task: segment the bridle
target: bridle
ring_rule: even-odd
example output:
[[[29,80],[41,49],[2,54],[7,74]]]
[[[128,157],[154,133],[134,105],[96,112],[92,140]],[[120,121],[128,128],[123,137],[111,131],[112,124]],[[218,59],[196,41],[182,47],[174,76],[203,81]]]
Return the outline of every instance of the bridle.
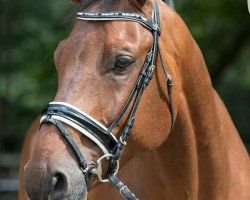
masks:
[[[120,112],[113,122],[108,128],[103,125],[93,118],[79,109],[69,104],[62,102],[52,102],[42,111],[41,126],[46,123],[54,124],[58,129],[60,133],[69,145],[77,160],[80,168],[84,173],[87,187],[89,185],[89,181],[90,174],[96,174],[100,182],[110,182],[117,188],[124,197],[130,200],[135,200],[137,199],[134,194],[129,191],[128,187],[123,184],[116,176],[119,169],[119,161],[135,121],[135,115],[142,95],[148,85],[154,74],[156,59],[159,53],[163,70],[167,78],[168,93],[169,101],[169,106],[171,117],[171,131],[174,125],[174,112],[172,100],[172,91],[173,81],[164,63],[162,54],[159,47],[159,36],[161,35],[159,9],[155,0],[152,20],[149,20],[144,16],[137,13],[117,12],[97,13],[77,12],[77,19],[81,20],[106,21],[134,21],[139,23],[151,31],[153,36],[153,43],[146,57],[143,65],[136,82],[129,95],[128,98]],[[66,124],[77,130],[95,143],[102,151],[104,155],[98,159],[96,163],[89,164],[79,149],[72,137],[63,124]],[[112,132],[127,111],[130,105],[131,107],[128,116],[120,135],[119,140],[114,136]],[[108,175],[106,179],[102,179],[102,163],[103,159],[109,160],[110,163],[108,171]]]

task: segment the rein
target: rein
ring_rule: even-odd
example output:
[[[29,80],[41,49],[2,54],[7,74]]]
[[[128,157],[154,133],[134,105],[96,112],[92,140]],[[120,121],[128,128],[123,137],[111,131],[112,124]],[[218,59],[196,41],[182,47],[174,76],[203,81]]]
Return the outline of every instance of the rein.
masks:
[[[173,129],[174,123],[174,112],[172,100],[172,93],[173,81],[164,63],[163,57],[159,47],[159,37],[161,32],[159,10],[157,3],[154,1],[153,19],[149,21],[146,17],[136,13],[117,12],[101,13],[97,13],[77,12],[77,19],[81,20],[98,21],[134,21],[141,24],[151,31],[154,39],[153,44],[148,53],[145,60],[136,82],[123,108],[110,126],[106,127],[90,116],[79,109],[69,104],[62,102],[52,102],[42,111],[41,126],[46,123],[49,123],[55,125],[72,150],[78,162],[80,168],[83,172],[85,176],[86,185],[89,186],[90,178],[90,174],[96,174],[100,182],[111,182],[127,200],[137,200],[136,196],[118,179],[116,175],[119,169],[119,162],[125,145],[126,145],[135,121],[135,115],[141,98],[146,88],[149,84],[154,74],[156,59],[159,53],[162,67],[167,78],[167,83],[169,102],[169,106],[171,117],[171,130]],[[67,124],[87,137],[95,143],[102,151],[104,155],[101,157],[94,163],[89,164],[79,149],[72,137],[63,124]],[[127,111],[130,104],[132,106],[119,139],[114,136],[112,132]],[[106,179],[102,179],[102,162],[104,159],[109,160],[110,163]]]

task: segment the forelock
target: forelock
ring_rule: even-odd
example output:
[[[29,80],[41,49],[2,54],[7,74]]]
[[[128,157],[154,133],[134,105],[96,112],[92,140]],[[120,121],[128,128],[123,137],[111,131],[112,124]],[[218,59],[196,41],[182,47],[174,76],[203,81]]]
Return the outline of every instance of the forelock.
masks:
[[[85,10],[85,9],[93,7],[97,5],[101,8],[104,9],[109,7],[110,6],[115,4],[119,2],[121,0],[84,0],[79,4],[79,8],[77,9],[81,10]]]
[[[79,6],[77,10],[79,11],[83,11],[87,9],[89,9],[93,7],[98,5],[98,7],[104,10],[105,10],[111,6],[116,4],[120,2],[126,1],[130,4],[135,8],[135,10],[141,11],[142,6],[143,6],[146,1],[147,0],[82,0],[79,5]]]

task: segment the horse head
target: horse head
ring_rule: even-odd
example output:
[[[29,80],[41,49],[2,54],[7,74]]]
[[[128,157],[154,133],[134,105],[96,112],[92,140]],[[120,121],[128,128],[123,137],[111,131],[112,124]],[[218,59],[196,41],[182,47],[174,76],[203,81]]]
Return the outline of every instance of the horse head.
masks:
[[[141,23],[129,20],[81,20],[83,12],[94,13],[110,13],[120,11],[127,13],[140,13],[149,20],[154,13],[154,1],[137,1],[109,1],[102,4],[91,1],[77,1],[80,5],[79,19],[74,26],[69,36],[58,45],[54,55],[55,64],[58,75],[58,89],[54,99],[54,103],[50,105],[63,106],[88,116],[96,124],[101,127],[110,127],[121,111],[138,81],[139,76],[146,76],[142,70],[147,59],[151,56],[150,52],[155,44],[157,49],[155,53],[155,64],[151,66],[152,70],[152,80],[145,85],[149,85],[139,100],[138,110],[136,107],[135,121],[131,127],[131,131],[127,146],[123,150],[123,157],[119,160],[121,168],[134,157],[144,152],[156,149],[165,141],[170,132],[174,113],[171,113],[171,108],[177,112],[178,96],[178,83],[174,67],[168,69],[175,84],[171,94],[174,104],[170,106],[165,74],[158,51],[166,40],[166,33],[162,33],[156,45],[153,30],[149,30]],[[25,187],[30,199],[87,199],[87,191],[94,187],[97,182],[97,177],[90,173],[88,178],[79,167],[77,157],[69,144],[62,135],[60,129],[53,124],[42,122],[39,132],[34,140],[30,158],[25,168]],[[96,161],[103,156],[103,150],[94,142],[63,120],[61,124],[69,133],[75,145],[83,156],[87,163],[95,165]],[[131,114],[134,102],[138,95],[138,90],[131,99],[131,103],[127,106],[126,110],[112,128],[113,139],[118,141]],[[102,166],[102,176],[107,176],[110,164],[106,158]],[[170,60],[166,62],[170,66],[175,62]],[[53,115],[60,111],[53,111]]]

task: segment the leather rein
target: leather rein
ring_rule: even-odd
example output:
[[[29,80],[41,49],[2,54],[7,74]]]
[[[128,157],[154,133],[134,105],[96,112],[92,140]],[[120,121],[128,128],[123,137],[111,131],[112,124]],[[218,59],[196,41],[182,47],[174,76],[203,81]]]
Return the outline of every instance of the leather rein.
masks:
[[[72,105],[62,102],[52,102],[44,108],[41,114],[41,126],[46,123],[52,124],[56,126],[62,136],[70,147],[76,158],[81,169],[85,176],[86,185],[89,186],[90,178],[90,174],[96,174],[100,182],[111,182],[127,200],[137,200],[136,196],[118,179],[116,175],[119,169],[119,162],[125,145],[126,145],[135,121],[135,115],[142,95],[154,75],[156,59],[159,53],[162,67],[167,79],[167,83],[169,102],[169,106],[171,117],[171,131],[174,125],[174,112],[172,100],[172,93],[173,81],[164,63],[162,54],[159,47],[159,37],[161,32],[159,10],[157,3],[154,0],[154,7],[152,20],[149,20],[144,16],[137,13],[116,12],[100,13],[78,12],[76,18],[80,20],[105,21],[134,21],[139,23],[151,31],[154,39],[151,47],[146,57],[142,68],[139,74],[136,82],[128,97],[127,101],[118,115],[110,126],[106,127],[90,116]],[[89,164],[81,152],[71,135],[64,126],[63,124],[67,124],[87,137],[95,143],[102,151],[104,155],[97,160],[96,163]],[[121,132],[119,139],[114,136],[112,132],[127,111],[130,104],[131,106],[128,117]],[[102,163],[103,159],[107,159],[110,163],[106,179],[102,179]]]

